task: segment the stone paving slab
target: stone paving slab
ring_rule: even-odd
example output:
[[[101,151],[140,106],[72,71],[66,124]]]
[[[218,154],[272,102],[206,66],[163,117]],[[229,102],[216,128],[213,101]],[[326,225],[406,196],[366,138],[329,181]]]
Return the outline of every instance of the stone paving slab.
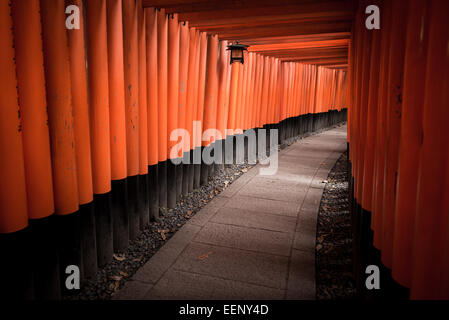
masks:
[[[296,217],[301,204],[294,202],[290,202],[268,199],[263,199],[244,196],[240,195],[236,195],[232,200],[227,202],[224,207],[245,210],[249,210],[257,212],[267,213],[275,215],[283,215],[291,217]]]
[[[317,215],[315,210],[305,209],[307,208],[302,208],[299,213],[296,228],[295,230],[299,232],[306,231],[316,232],[317,220]]]
[[[315,212],[317,212],[319,208],[320,203],[323,192],[324,189],[320,188],[309,187],[307,194],[301,208],[303,210],[307,210]]]
[[[299,232],[298,230],[295,234],[293,245],[293,249],[295,249],[303,251],[313,252],[313,254],[315,250],[316,234],[315,230],[309,230],[301,228]]]
[[[296,190],[290,189],[277,189],[269,187],[267,185],[260,183],[255,184],[247,185],[240,190],[239,194],[245,196],[253,197],[257,198],[266,199],[276,200],[301,203],[303,200],[301,196],[301,193],[305,194],[307,191],[306,187],[302,188],[303,189],[297,188]]]
[[[290,168],[289,167],[297,169],[298,168],[315,168],[313,169],[319,168],[323,161],[323,157],[310,157],[304,156],[300,151],[297,156],[296,154],[293,155],[288,155],[280,157],[279,156],[279,161],[282,162],[282,166],[286,168]],[[302,161],[298,161],[298,157],[300,157]]]
[[[217,246],[192,242],[181,255],[173,267],[175,269],[223,278],[247,283],[257,285],[280,289],[286,289],[286,275],[288,271],[289,260],[288,256],[273,255]]]
[[[152,300],[159,299],[194,300],[207,298],[213,300],[282,300],[285,294],[285,290],[266,287],[241,282],[237,281],[199,274],[176,270],[170,270],[165,277],[144,296],[144,299],[150,299]]]
[[[291,262],[290,266],[286,299],[292,300],[314,300],[315,298],[316,287],[315,280],[315,256],[314,252],[310,252],[297,250],[292,250]]]
[[[216,223],[208,223],[197,235],[194,240],[196,242],[222,246],[232,248],[265,253],[289,256],[290,252],[292,237],[291,233],[287,233],[275,231],[252,228]]]
[[[257,175],[259,170],[259,166],[254,166],[241,176],[228,187],[223,191],[220,193],[220,197],[229,198],[231,198],[242,188],[255,176]]]
[[[269,179],[274,180],[274,179],[286,181],[291,181],[301,183],[307,185],[311,182],[314,177],[316,173],[316,168],[295,168],[293,167],[289,168],[283,167],[278,169],[276,175],[270,176],[257,176],[257,178],[262,179]]]
[[[278,190],[288,192],[292,191],[294,192],[306,190],[307,186],[306,184],[308,180],[296,179],[297,180],[279,179],[274,179],[267,176],[264,177],[256,176],[243,188],[241,189],[242,191],[247,189],[256,188],[263,188],[263,190]]]
[[[240,226],[245,227],[281,232],[291,232],[295,229],[296,219],[296,212],[294,217],[284,216],[276,214],[260,212],[260,211],[245,210],[225,207],[217,212],[211,220],[212,222],[216,223]]]
[[[173,264],[184,249],[193,239],[196,234],[200,231],[200,227],[192,224],[186,224],[153,256],[144,266],[139,269],[133,277],[133,280],[136,280],[152,284],[156,283],[169,267]]]
[[[346,149],[346,126],[341,126],[300,140],[280,151],[277,174],[269,176],[259,175],[260,165],[256,165],[241,176],[197,213],[147,262],[121,290],[114,295],[114,299],[298,299],[315,299],[315,245],[317,216],[324,187],[329,172],[338,158]]]
[[[206,207],[202,209],[198,212],[190,219],[189,223],[192,224],[202,227],[203,226],[222,208],[218,206],[214,206],[210,207],[207,205]]]
[[[112,296],[111,300],[142,300],[146,298],[146,294],[150,291],[153,285],[146,282],[130,279],[132,280],[127,281],[123,287],[116,293]]]

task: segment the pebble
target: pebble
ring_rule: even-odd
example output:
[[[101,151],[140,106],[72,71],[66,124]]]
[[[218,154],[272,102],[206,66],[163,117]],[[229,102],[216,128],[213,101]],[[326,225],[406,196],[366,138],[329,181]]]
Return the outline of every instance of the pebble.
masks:
[[[341,299],[352,299],[355,295],[355,282],[353,276],[351,220],[349,210],[348,187],[347,164],[347,151],[338,160],[330,172],[327,180],[322,181],[326,183],[320,205],[319,216],[318,214],[316,257],[316,296],[318,300]]]

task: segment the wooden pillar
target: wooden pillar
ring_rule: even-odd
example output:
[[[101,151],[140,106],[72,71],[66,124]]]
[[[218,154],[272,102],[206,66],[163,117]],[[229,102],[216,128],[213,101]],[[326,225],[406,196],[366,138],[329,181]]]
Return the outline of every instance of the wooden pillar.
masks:
[[[186,160],[190,161],[190,137],[185,135],[187,128],[187,122],[186,118],[188,118],[187,111],[187,95],[188,87],[193,85],[188,82],[188,72],[190,57],[190,36],[189,25],[187,21],[180,22],[180,43],[179,76],[179,105],[178,128],[183,130],[182,135],[182,141],[177,143],[181,143],[181,151],[179,155],[182,159],[177,177],[177,195],[186,194],[188,193],[188,166]]]
[[[178,97],[179,77],[179,26],[177,14],[169,14],[168,19],[168,68],[167,79],[168,83],[167,96],[167,135],[168,139],[167,148],[167,154],[168,158],[167,165],[167,208],[173,208],[176,206],[177,192],[177,186],[176,179],[178,166],[172,161],[180,157],[174,148],[176,146],[176,142],[171,139],[172,132],[178,128],[179,96]]]
[[[95,215],[93,201],[93,188],[92,167],[91,144],[87,82],[85,32],[85,23],[84,16],[80,16],[80,29],[75,29],[67,30],[70,59],[71,92],[72,94],[72,109],[74,121],[75,150],[76,158],[78,190],[79,194],[79,201],[82,261],[82,278],[89,278],[95,275],[97,271],[97,256],[95,236],[96,236],[95,223]],[[83,5],[81,0],[72,1],[83,13]]]
[[[199,71],[197,101],[196,117],[196,121],[199,121],[198,132],[196,136],[195,147],[196,157],[194,156],[195,163],[194,168],[195,172],[194,173],[194,187],[199,188],[201,184],[201,164],[199,164],[201,161],[201,155],[202,151],[201,142],[203,131],[204,126],[203,122],[204,116],[205,86],[206,76],[207,48],[207,34],[204,32],[200,32],[199,47],[200,47],[199,64]]]
[[[93,190],[95,195],[95,217],[98,264],[100,268],[112,259],[113,249],[112,223],[110,209],[111,173],[110,144],[109,115],[108,59],[107,40],[106,7],[106,0],[96,0],[94,1],[89,1],[87,7],[87,42],[88,68],[89,99],[92,157]]]
[[[198,33],[195,28],[190,28],[189,33],[190,40],[189,45],[188,77],[187,85],[186,106],[185,127],[189,134],[188,141],[186,141],[186,145],[189,159],[187,167],[187,174],[182,178],[187,180],[187,190],[182,190],[188,192],[192,192],[193,190],[194,179],[193,152],[195,145],[193,127],[193,122],[196,117],[196,104],[197,106],[196,96],[198,85],[198,71],[197,57],[199,57],[198,49]]]
[[[403,66],[405,51],[406,28],[408,7],[408,2],[394,1],[392,10],[394,17],[392,20],[392,33],[390,41],[390,54],[388,79],[389,93],[387,97],[386,128],[386,151],[384,177],[383,229],[382,250],[382,261],[386,267],[391,268],[393,257],[393,235],[395,215],[395,192],[399,153],[399,141],[401,122]]]
[[[449,112],[448,106],[449,100],[449,57],[447,53],[449,38],[449,29],[445,28],[447,24],[447,12],[449,12],[449,3],[443,0],[439,0],[432,3],[430,11],[430,22],[428,44],[427,66],[423,115],[423,128],[422,145],[419,169],[417,207],[413,248],[411,299],[434,299],[446,297],[448,293],[441,290],[448,285],[442,282],[444,274],[448,272],[443,261],[444,249],[447,249],[447,234],[449,219],[447,212],[449,198],[447,194],[447,173],[449,169],[449,135],[445,134]]]
[[[427,49],[429,33],[429,12],[430,6],[426,0],[411,2],[407,26],[407,43],[405,53],[404,68],[403,99],[401,117],[400,152],[399,158],[395,208],[396,212],[394,231],[394,239],[392,273],[393,278],[400,284],[409,288],[411,284],[413,253],[414,223],[415,219],[419,163],[423,133],[422,122],[427,60]]]
[[[111,160],[111,210],[113,221],[113,243],[115,252],[122,252],[128,247],[129,235],[129,221],[127,208],[128,204],[127,185],[127,163],[126,140],[126,126],[125,97],[123,51],[122,0],[107,0],[107,26],[108,48],[109,105],[110,119],[110,138]]]
[[[153,8],[145,8],[146,30],[146,49],[147,53],[146,70],[147,80],[148,118],[147,122],[148,130],[148,164],[149,202],[150,217],[154,220],[159,220],[159,176],[158,172],[159,150],[158,151],[159,137],[158,101],[158,28],[157,9]]]
[[[142,4],[142,0],[137,0],[137,38],[138,46],[138,98],[139,138],[139,175],[138,180],[139,185],[138,202],[139,224],[141,232],[149,223],[150,219],[149,207],[148,188],[148,114],[147,91],[146,52],[146,26],[144,11]]]
[[[168,19],[165,13],[164,9],[158,9],[157,16],[157,55],[158,89],[158,133],[159,142],[158,146],[159,152],[159,203],[160,207],[167,207],[167,125],[167,71],[167,67],[168,25]]]
[[[0,43],[2,48],[0,52],[0,66],[2,73],[0,80],[2,91],[0,95],[0,213],[0,247],[2,254],[2,262],[0,266],[0,271],[7,276],[3,279],[1,298],[20,299],[33,297],[32,288],[29,295],[24,295],[24,287],[23,278],[31,276],[30,271],[26,274],[28,258],[24,259],[24,251],[30,249],[25,228],[28,226],[27,201],[23,145],[22,138],[22,121],[18,103],[16,69],[14,61],[13,29],[10,1],[1,1],[0,6]]]

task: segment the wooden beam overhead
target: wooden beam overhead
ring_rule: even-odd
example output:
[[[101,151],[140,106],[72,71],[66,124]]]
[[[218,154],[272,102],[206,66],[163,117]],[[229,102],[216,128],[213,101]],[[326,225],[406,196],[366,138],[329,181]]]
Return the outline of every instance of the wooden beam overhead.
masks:
[[[352,11],[352,1],[348,0],[279,0],[275,1],[269,0],[246,0],[234,1],[212,0],[188,0],[184,1],[158,0],[143,0],[143,6],[148,7],[165,8],[167,13],[176,13],[185,14],[185,16],[180,15],[181,19],[185,17],[192,21],[202,16],[209,15],[209,19],[224,18],[230,18],[238,16],[248,16],[283,14],[290,12],[323,12],[327,10],[344,10]],[[221,13],[221,16],[215,16],[216,13]]]
[[[327,65],[324,67],[331,69],[335,69],[344,70],[348,68],[348,65],[346,64],[336,64],[334,65]]]
[[[246,40],[245,44],[252,46],[253,45],[274,44],[278,44],[300,42],[319,41],[328,40],[343,39],[350,40],[350,32],[340,32],[338,33],[326,33],[306,35],[283,36],[273,37],[254,38]]]
[[[332,57],[328,58],[314,58],[310,59],[296,58],[279,58],[282,62],[288,61],[295,62],[299,62],[307,64],[326,65],[343,64],[348,63],[348,62],[347,58],[339,58]]]
[[[345,11],[330,11],[331,12],[299,13],[291,13],[289,14],[285,13],[281,15],[258,16],[240,17],[224,18],[210,19],[209,17],[199,20],[189,20],[187,16],[183,20],[189,21],[189,25],[205,30],[213,30],[222,27],[241,27],[254,26],[278,24],[314,22],[331,21],[345,20],[350,21],[353,13]]]
[[[320,56],[324,54],[325,55],[342,55],[347,56],[347,47],[333,48],[324,47],[322,48],[312,48],[296,49],[274,50],[269,51],[265,51],[264,54],[271,55],[279,53],[284,53],[290,55],[297,55],[307,57]]]
[[[315,34],[326,33],[345,32],[349,31],[351,27],[351,23],[343,21],[334,23],[325,22],[319,23],[289,24],[276,27],[270,26],[242,28],[230,29],[224,28],[216,31],[220,39],[227,40],[243,40],[255,38],[301,35]]]
[[[349,43],[349,39],[339,39],[335,40],[327,40],[309,41],[297,42],[281,43],[258,45],[249,46],[248,51],[253,52],[266,52],[276,50],[290,50],[295,49],[318,48],[347,48]]]
[[[268,56],[279,58],[283,61],[298,61],[306,63],[326,64],[333,59],[339,60],[332,63],[337,65],[347,63],[351,27],[354,15],[353,0],[231,0],[227,1],[217,0],[143,0],[143,7],[164,8],[166,13],[177,13],[180,21],[188,21],[190,26],[210,34],[217,34],[220,40],[239,41],[249,46],[248,50]]]

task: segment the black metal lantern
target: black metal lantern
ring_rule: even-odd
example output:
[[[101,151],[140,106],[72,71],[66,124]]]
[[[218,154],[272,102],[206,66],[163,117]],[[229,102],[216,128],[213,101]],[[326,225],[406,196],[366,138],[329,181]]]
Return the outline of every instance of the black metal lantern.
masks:
[[[244,64],[244,50],[247,50],[248,45],[242,45],[237,41],[233,44],[228,45],[227,50],[229,50],[231,51],[230,58],[230,62],[231,64],[236,61],[241,63]]]

